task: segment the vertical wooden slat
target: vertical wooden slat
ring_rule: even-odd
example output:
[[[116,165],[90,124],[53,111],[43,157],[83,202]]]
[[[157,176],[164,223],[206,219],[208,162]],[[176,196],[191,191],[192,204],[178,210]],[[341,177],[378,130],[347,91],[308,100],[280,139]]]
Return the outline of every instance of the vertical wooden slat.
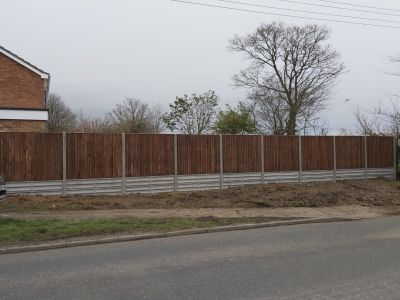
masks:
[[[60,145],[61,141],[59,134],[32,133],[0,133],[0,175],[5,177],[6,181],[27,181],[54,180],[62,178],[61,161],[60,159],[61,151]]]
[[[304,171],[319,170],[334,170],[333,147],[333,137],[323,136],[318,137],[316,136],[302,136],[302,146],[303,168]]]
[[[334,168],[334,181],[337,181],[337,157],[336,140],[336,136],[334,136],[333,139],[333,152]]]
[[[179,175],[202,174],[211,174],[218,173],[220,168],[219,165],[219,136],[215,135],[177,135],[177,150],[179,154],[178,165],[178,171]]]
[[[397,163],[398,165],[397,156],[397,151],[398,143],[397,136],[394,136],[393,139],[393,172],[393,180],[396,180],[397,178]]]
[[[231,135],[223,135],[223,145],[224,167],[224,173],[231,173],[254,172],[261,172],[260,147],[260,139],[258,135],[241,136]]]
[[[121,138],[121,165],[122,183],[122,193],[125,194],[126,192],[126,142],[125,133],[122,133]]]
[[[388,137],[370,136],[366,138],[366,141],[368,152],[367,151],[368,168],[391,168],[393,165],[393,137]]]
[[[297,136],[264,136],[264,168],[265,172],[272,172],[295,171],[299,171],[299,144]]]
[[[364,159],[365,155],[364,142],[364,138],[359,136],[352,136],[354,137],[346,136],[336,136],[336,151],[337,165],[337,169],[360,169],[365,168],[365,163]]]
[[[174,158],[173,135],[165,134],[126,134],[126,158],[127,172],[126,176],[130,177],[143,176],[151,176],[174,175]]]
[[[115,134],[72,133],[68,134],[67,143],[67,179],[74,179],[97,178],[106,178],[121,177],[121,167],[115,161],[121,162],[121,135]]]

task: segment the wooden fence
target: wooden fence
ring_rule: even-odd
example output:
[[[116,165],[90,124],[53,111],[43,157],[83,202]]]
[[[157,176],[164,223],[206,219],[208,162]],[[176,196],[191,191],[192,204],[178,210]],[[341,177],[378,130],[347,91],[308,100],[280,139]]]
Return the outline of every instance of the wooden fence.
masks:
[[[272,172],[345,169],[378,168],[394,168],[395,155],[394,153],[394,137],[352,137],[346,136],[330,137],[317,137],[237,135],[180,135],[162,134],[158,135],[144,134],[124,134],[36,133],[0,133],[0,174],[8,181],[31,181],[102,178],[177,175],[231,173],[260,172]]]

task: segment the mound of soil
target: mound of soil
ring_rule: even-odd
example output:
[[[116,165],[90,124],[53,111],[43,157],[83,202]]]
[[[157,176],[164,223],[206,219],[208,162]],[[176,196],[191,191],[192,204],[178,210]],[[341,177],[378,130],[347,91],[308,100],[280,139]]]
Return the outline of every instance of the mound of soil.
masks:
[[[326,207],[348,205],[377,206],[395,206],[400,205],[400,182],[381,180],[372,180],[370,181],[349,181],[324,183],[294,184],[274,184],[229,188],[222,191],[181,192],[177,193],[142,194],[136,194],[116,196],[72,196],[68,197],[54,196],[7,196],[7,200],[0,205],[0,212],[46,211],[91,210],[134,209],[152,209],[201,208],[244,208],[267,207],[275,208],[280,207]]]

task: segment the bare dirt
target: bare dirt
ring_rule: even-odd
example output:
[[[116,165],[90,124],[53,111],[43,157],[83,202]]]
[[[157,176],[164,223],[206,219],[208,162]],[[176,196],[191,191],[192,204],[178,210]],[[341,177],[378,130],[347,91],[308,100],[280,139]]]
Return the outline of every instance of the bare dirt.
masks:
[[[400,182],[380,180],[354,181],[302,184],[272,184],[260,186],[246,186],[226,189],[222,191],[212,191],[148,194],[137,194],[118,196],[73,196],[69,197],[53,196],[7,196],[6,202],[0,203],[0,219],[37,220],[50,220],[61,219],[69,221],[91,219],[101,220],[108,219],[121,219],[134,221],[138,219],[182,219],[215,220],[222,222],[227,219],[231,224],[266,222],[307,218],[343,218],[356,219],[373,218],[387,215],[400,214]],[[62,238],[63,243],[67,240],[82,240],[114,235],[95,235],[85,232],[75,237]],[[18,241],[15,245],[35,244],[43,240],[30,242]]]
[[[365,218],[400,212],[400,183],[386,180],[373,180],[371,181],[352,181],[303,184],[272,184],[260,186],[246,186],[226,189],[222,191],[183,192],[179,193],[135,194],[120,196],[73,196],[69,197],[53,196],[8,196],[6,201],[0,205],[0,217],[6,217],[30,219],[37,218],[63,218],[67,219],[102,218],[166,218],[171,217],[194,218],[209,216],[224,218],[262,217],[344,217]]]
[[[71,211],[51,211],[29,212],[16,212],[0,213],[0,218],[8,218],[28,220],[43,219],[60,219],[73,220],[96,219],[143,219],[186,218],[192,219],[205,218],[217,218],[224,219],[229,218],[254,220],[258,218],[263,219],[272,219],[277,218],[286,220],[304,218],[347,218],[356,219],[373,218],[400,212],[400,207],[367,207],[353,205],[355,206],[345,206],[314,208],[305,207],[303,208],[294,207],[278,208],[207,208],[185,209],[138,209],[116,210]]]

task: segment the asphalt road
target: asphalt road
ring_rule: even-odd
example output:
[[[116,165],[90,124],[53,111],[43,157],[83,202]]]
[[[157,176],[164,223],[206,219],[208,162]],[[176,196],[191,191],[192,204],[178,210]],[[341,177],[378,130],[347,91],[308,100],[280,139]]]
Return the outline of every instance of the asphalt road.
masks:
[[[302,225],[190,236],[84,247],[0,256],[0,299],[333,299],[400,299],[400,217],[387,218],[350,222]]]

